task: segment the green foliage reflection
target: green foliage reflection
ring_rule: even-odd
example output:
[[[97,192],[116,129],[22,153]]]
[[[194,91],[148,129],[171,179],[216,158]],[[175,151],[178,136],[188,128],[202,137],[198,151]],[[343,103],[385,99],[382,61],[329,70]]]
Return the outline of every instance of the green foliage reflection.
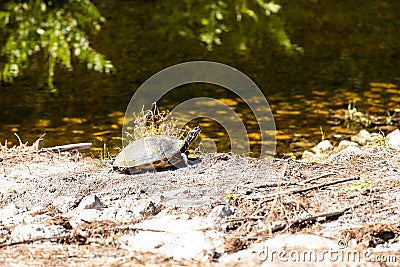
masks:
[[[8,38],[2,48],[1,52],[7,61],[3,66],[0,76],[0,80],[7,82],[12,82],[14,78],[22,74],[22,71],[27,68],[31,56],[38,52],[42,52],[48,63],[48,85],[52,91],[56,91],[53,81],[55,67],[57,63],[68,70],[72,70],[71,58],[72,54],[80,60],[87,63],[87,67],[96,71],[108,73],[114,69],[112,63],[90,46],[88,37],[86,31],[94,32],[99,30],[104,19],[94,5],[88,0],[72,0],[56,1],[31,0],[20,3],[13,3],[11,2],[6,5],[6,11],[0,11],[0,26],[2,29],[2,34],[6,34]]]
[[[181,30],[181,34],[185,36],[199,36],[200,41],[204,43],[210,51],[213,49],[214,45],[222,45],[222,35],[229,32],[232,36],[242,36],[236,46],[241,50],[247,50],[246,38],[251,34],[248,29],[254,27],[259,26],[268,28],[270,34],[277,43],[284,48],[287,53],[302,52],[302,49],[296,45],[291,43],[290,39],[285,31],[284,26],[277,14],[282,7],[272,1],[268,2],[264,0],[219,0],[215,1],[205,0],[198,1],[186,0],[187,12],[180,13],[191,19],[192,16],[198,17],[200,12],[203,16],[200,20],[200,27],[196,27],[197,25],[191,21],[193,27]]]

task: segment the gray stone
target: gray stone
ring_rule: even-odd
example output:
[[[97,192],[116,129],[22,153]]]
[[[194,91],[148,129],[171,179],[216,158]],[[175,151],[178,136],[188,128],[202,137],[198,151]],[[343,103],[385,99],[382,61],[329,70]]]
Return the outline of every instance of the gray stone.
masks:
[[[351,160],[353,156],[357,156],[363,153],[359,146],[348,146],[348,147],[344,149],[337,153],[331,155],[327,158],[326,163],[341,164],[347,164],[352,161]]]
[[[212,211],[208,214],[207,219],[207,223],[211,225],[222,222],[223,221],[228,217],[232,215],[236,212],[235,208],[232,206],[221,205],[214,207]]]
[[[107,206],[101,202],[101,200],[95,195],[91,196],[87,196],[82,199],[79,204],[77,208],[78,209],[100,209],[107,208]]]

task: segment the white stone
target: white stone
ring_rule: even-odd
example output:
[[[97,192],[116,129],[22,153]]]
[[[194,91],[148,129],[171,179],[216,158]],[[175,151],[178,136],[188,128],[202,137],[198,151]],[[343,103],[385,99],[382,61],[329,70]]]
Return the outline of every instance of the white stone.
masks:
[[[125,208],[111,207],[100,209],[79,209],[77,208],[66,213],[65,212],[65,216],[76,218],[77,220],[88,221],[92,222],[95,221],[102,221],[106,220],[111,221],[126,222],[130,222],[142,217],[142,216],[139,212],[130,210]]]
[[[396,150],[400,150],[400,133],[399,129],[397,129],[393,131],[386,136],[387,143],[388,147],[389,147]]]
[[[363,129],[357,135],[351,136],[351,141],[357,142],[357,143],[361,145],[365,145],[369,142],[373,142],[374,140],[374,138],[367,130]]]
[[[331,144],[329,140],[326,140],[322,141],[318,144],[312,148],[311,147],[311,151],[317,154],[321,154],[333,149],[333,145]]]
[[[203,260],[207,259],[211,256],[215,249],[214,241],[221,238],[222,234],[215,231],[208,231],[206,236],[205,231],[207,227],[205,220],[199,217],[195,217],[187,220],[171,215],[164,215],[161,217],[156,217],[134,225],[131,227],[138,229],[139,233],[132,235],[124,235],[119,239],[120,243],[136,251],[151,252],[163,255],[167,257],[171,257],[175,260]]]
[[[356,142],[345,140],[341,140],[338,146],[339,151],[340,150],[342,150],[350,146],[356,146],[357,148],[358,144]]]
[[[323,160],[324,160],[325,157],[324,154],[315,154],[307,150],[303,152],[302,157],[302,161],[307,162],[319,162]]]
[[[66,229],[63,227],[59,225],[54,225],[46,226],[42,224],[27,224],[25,225],[19,225],[15,227],[11,234],[12,241],[25,241],[40,238],[49,238],[58,236],[62,236],[66,234]]]

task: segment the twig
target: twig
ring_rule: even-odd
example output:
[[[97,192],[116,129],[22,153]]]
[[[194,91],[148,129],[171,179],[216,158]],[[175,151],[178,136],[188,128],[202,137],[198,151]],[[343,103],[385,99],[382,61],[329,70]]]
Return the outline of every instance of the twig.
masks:
[[[376,211],[374,212],[377,213],[381,212],[391,209],[398,209],[400,206],[400,204],[399,204],[392,206],[383,208]]]
[[[5,242],[0,244],[0,248],[17,245],[40,241],[52,241],[60,240],[65,238],[66,239],[70,237],[70,235],[61,235],[63,236],[46,237],[42,237],[34,238],[26,240],[16,241],[12,242],[8,241]]]
[[[91,143],[77,143],[75,144],[71,144],[56,146],[47,148],[43,148],[38,151],[37,152],[37,153],[50,152],[62,152],[77,149],[88,149],[93,147],[93,144]]]
[[[294,224],[298,224],[309,221],[314,221],[318,219],[318,218],[322,218],[325,217],[326,219],[344,214],[346,211],[350,210],[374,201],[375,200],[370,200],[362,203],[358,203],[350,206],[345,207],[345,208],[333,211],[328,212],[324,212],[313,215],[308,216],[294,220],[288,224],[288,228],[289,227]]]
[[[315,180],[323,178],[330,175],[335,174],[332,172],[327,172],[329,173],[322,174],[318,176],[307,179],[296,183],[298,185],[305,185],[305,184]]]
[[[265,218],[265,216],[247,216],[245,217],[241,217],[231,218],[227,218],[226,221],[227,222],[244,221],[242,220],[256,220]]]
[[[315,221],[319,218],[331,218],[337,216],[343,215],[345,212],[349,210],[363,205],[373,201],[374,200],[370,200],[363,203],[360,203],[349,206],[338,210],[326,212],[322,212],[314,215],[310,215],[302,218],[298,218],[286,223],[281,222],[281,224],[277,224],[273,226],[265,227],[254,234],[254,236],[257,236],[265,232],[265,231],[269,231],[270,233],[289,228],[293,225],[300,224],[304,222],[311,221]]]
[[[251,198],[253,199],[266,198],[270,198],[276,196],[286,194],[298,193],[305,192],[316,189],[333,185],[335,184],[347,182],[353,180],[357,180],[361,178],[359,177],[350,177],[352,178],[347,178],[319,184],[303,188],[295,188],[283,191],[276,192],[269,194],[265,196],[255,196]]]
[[[289,182],[280,181],[278,182],[269,182],[259,185],[255,186],[254,188],[258,189],[262,188],[273,187],[284,186],[288,186],[296,184],[297,183]]]
[[[263,184],[252,187],[250,187],[243,185],[238,185],[238,186],[246,188],[255,190],[256,191],[262,191],[260,190],[256,190],[262,188],[275,187],[282,186],[301,185],[305,185],[305,184],[315,180],[323,178],[330,175],[334,174],[333,172],[329,172],[309,179],[298,182],[284,182],[286,181],[271,182],[263,183]]]
[[[62,236],[46,237],[41,237],[12,242],[11,240],[1,243],[0,244],[0,248],[17,245],[40,241],[56,241],[64,239],[72,239],[76,236],[72,232],[71,234],[61,235]],[[162,230],[143,228],[130,227],[132,226],[130,225],[126,226],[122,226],[105,229],[102,229],[106,232],[109,232],[117,230],[126,230],[126,229],[134,231],[140,231],[161,232],[167,232],[163,230]],[[86,240],[89,240],[93,242],[94,239],[90,239],[90,237],[87,237]]]

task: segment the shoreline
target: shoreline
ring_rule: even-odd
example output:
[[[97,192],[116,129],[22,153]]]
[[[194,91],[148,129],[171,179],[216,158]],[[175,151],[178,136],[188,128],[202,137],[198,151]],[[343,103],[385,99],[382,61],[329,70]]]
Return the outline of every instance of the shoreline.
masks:
[[[266,245],[276,251],[300,251],[314,250],[318,253],[328,250],[338,250],[338,242],[345,242],[347,250],[354,252],[370,251],[375,255],[381,255],[389,266],[394,258],[400,261],[400,215],[398,201],[400,197],[399,151],[380,141],[362,146],[353,144],[346,147],[315,150],[312,154],[325,156],[306,160],[245,158],[231,153],[217,153],[203,155],[199,164],[171,171],[127,175],[114,172],[98,160],[83,156],[76,151],[56,153],[36,153],[13,151],[14,157],[8,158],[2,155],[0,178],[2,182],[0,193],[0,266],[31,266],[35,265],[56,266],[78,265],[83,266],[101,265],[112,266],[160,265],[253,266],[261,264],[259,254]],[[364,257],[358,263],[373,266],[380,264]],[[325,259],[323,263],[327,266],[344,263]],[[310,266],[317,266],[315,262],[305,261]],[[280,260],[276,259],[271,263],[280,264]]]

